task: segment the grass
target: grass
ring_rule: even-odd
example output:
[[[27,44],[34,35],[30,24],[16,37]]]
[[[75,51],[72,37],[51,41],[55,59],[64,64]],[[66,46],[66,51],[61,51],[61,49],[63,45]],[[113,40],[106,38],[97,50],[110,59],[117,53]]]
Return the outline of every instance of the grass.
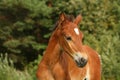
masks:
[[[0,61],[0,80],[37,80],[35,79],[34,79],[32,75],[31,76],[31,72],[30,74],[28,70],[22,71],[20,71],[15,69],[11,60],[8,60],[7,55],[6,56],[4,59],[2,55],[1,54]]]

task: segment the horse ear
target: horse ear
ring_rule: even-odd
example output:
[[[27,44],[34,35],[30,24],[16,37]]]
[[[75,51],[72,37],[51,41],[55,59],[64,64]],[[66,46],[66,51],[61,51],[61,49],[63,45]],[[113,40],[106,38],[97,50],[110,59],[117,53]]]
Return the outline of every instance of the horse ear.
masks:
[[[59,22],[62,23],[66,18],[66,17],[65,13],[61,13],[59,17]]]
[[[80,15],[79,15],[75,18],[74,23],[78,25],[81,21],[82,20],[82,16]]]

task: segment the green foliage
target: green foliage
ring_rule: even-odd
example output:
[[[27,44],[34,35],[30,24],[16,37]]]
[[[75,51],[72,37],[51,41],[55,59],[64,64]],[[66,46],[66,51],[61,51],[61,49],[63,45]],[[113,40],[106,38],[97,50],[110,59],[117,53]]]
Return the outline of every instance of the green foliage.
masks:
[[[44,32],[44,27],[46,27],[48,28],[50,24],[51,26],[51,21],[49,18],[50,13],[51,15],[51,11],[52,9],[47,6],[45,2],[46,2],[45,0],[41,1],[37,0],[36,1],[30,0],[22,1],[24,0],[17,0],[19,1],[13,0],[1,0],[0,3],[0,38],[0,52],[5,53],[3,52],[7,52],[9,55],[20,56],[25,59],[19,61],[18,57],[13,57],[17,59],[17,63],[24,63],[21,65],[25,66],[27,61],[28,63],[31,61],[32,61],[37,58],[39,52],[40,53],[42,54],[42,51],[46,48],[46,44],[47,40],[44,40],[45,33],[48,31],[49,31],[49,29],[47,30],[46,28],[46,32]]]
[[[33,80],[33,79],[29,73],[27,72],[29,71],[26,71],[22,72],[15,69],[13,65],[13,62],[6,57],[8,57],[7,54],[4,58],[3,55],[1,55],[0,58],[0,80]]]
[[[40,56],[39,54],[38,59],[35,60],[28,65],[27,64],[27,69],[29,73],[33,79],[34,80],[36,80],[36,72],[38,68],[38,64],[39,64],[42,58],[41,54]],[[31,69],[32,69],[32,70],[31,71]]]
[[[22,65],[23,69],[26,69],[26,67],[31,71],[30,74],[35,80],[35,75],[34,75],[37,68],[38,63],[41,58],[37,59],[38,54],[42,54],[46,47],[53,28],[55,23],[58,18],[58,15],[62,12],[66,12],[64,13],[69,14],[76,15],[81,14],[83,17],[80,27],[81,31],[84,33],[84,37],[83,41],[85,45],[86,44],[90,46],[94,49],[101,55],[102,65],[102,80],[119,80],[120,68],[120,60],[119,55],[120,49],[120,5],[119,0],[63,0],[65,1],[57,0],[0,0],[0,50],[1,54],[7,52],[9,57],[13,60],[13,63],[18,65],[18,63],[22,63],[19,65]],[[9,70],[14,68],[8,67],[10,68]]]

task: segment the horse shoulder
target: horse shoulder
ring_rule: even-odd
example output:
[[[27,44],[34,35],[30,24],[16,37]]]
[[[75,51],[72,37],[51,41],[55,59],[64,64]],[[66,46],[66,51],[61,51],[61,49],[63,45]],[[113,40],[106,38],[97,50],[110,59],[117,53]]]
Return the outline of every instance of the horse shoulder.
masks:
[[[48,66],[41,62],[38,67],[38,69],[36,75],[38,79],[39,80],[54,80],[53,75],[51,75],[51,71],[49,70]]]

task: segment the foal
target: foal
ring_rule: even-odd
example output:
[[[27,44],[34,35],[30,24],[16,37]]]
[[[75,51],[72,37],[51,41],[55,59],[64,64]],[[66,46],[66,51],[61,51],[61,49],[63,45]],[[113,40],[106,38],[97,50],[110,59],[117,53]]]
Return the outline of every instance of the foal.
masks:
[[[71,21],[66,15],[62,13],[59,18],[57,26],[51,37],[49,41],[48,46],[44,55],[38,67],[37,74],[37,76],[38,80],[101,80],[101,66],[99,57],[97,52],[96,52],[92,49],[89,47],[82,44],[82,41],[83,35],[79,29],[78,30],[78,25],[81,20],[81,16],[79,14],[74,21]]]

